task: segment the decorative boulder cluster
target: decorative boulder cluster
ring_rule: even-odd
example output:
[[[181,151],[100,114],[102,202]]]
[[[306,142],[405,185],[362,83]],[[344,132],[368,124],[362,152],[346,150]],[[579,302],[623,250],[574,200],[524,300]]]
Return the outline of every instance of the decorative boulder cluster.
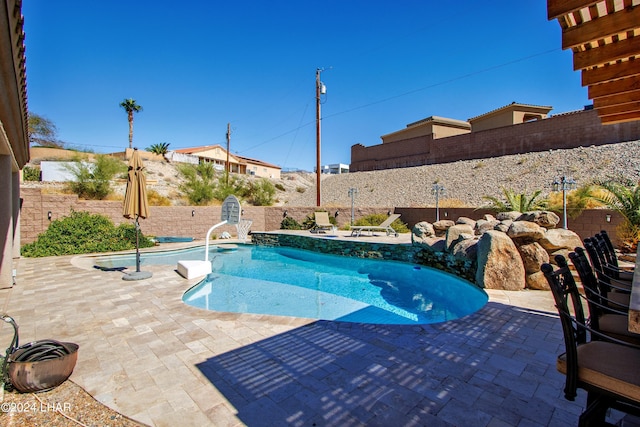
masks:
[[[520,290],[527,288],[532,289],[549,289],[546,279],[540,269],[541,264],[552,262],[557,252],[566,255],[576,247],[582,245],[580,237],[575,233],[569,230],[555,228],[559,222],[559,218],[555,213],[546,211],[525,212],[505,212],[495,215],[484,215],[482,219],[476,220],[461,216],[457,221],[443,220],[434,223],[420,222],[415,225],[412,231],[412,243],[434,250],[441,250],[449,253],[456,257],[474,260],[477,264],[475,281],[478,286],[489,289]]]

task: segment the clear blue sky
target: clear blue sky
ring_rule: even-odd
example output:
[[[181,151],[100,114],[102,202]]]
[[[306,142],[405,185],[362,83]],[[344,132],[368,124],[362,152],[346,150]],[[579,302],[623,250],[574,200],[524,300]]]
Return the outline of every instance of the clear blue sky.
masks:
[[[314,169],[316,159],[315,116],[315,69],[326,68],[321,77],[328,90],[322,105],[322,163],[350,163],[350,147],[357,142],[367,146],[381,143],[381,136],[404,128],[407,124],[432,115],[465,120],[513,102],[553,106],[552,114],[579,109],[590,103],[586,89],[580,86],[580,73],[572,70],[572,52],[561,50],[561,30],[557,21],[546,20],[546,0],[496,0],[447,2],[431,0],[392,1],[330,0],[319,2],[300,0],[247,1],[105,0],[24,0],[29,110],[56,123],[59,138],[70,146],[101,152],[121,151],[128,146],[128,119],[119,102],[132,97],[145,109],[134,118],[134,146],[141,148],[166,141],[171,149],[226,143],[226,123],[232,123],[231,152],[290,168]]]

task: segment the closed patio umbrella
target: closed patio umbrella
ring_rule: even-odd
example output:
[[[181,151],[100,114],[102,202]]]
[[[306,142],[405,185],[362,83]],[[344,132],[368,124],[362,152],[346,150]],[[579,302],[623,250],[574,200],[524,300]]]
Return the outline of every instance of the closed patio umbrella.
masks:
[[[129,273],[122,277],[125,280],[139,280],[149,278],[152,274],[149,272],[144,272],[140,271],[139,236],[139,218],[147,218],[149,214],[146,186],[146,179],[144,173],[144,165],[138,150],[135,148],[133,154],[129,162],[127,183],[123,208],[123,215],[125,218],[134,219],[136,231],[136,272]]]

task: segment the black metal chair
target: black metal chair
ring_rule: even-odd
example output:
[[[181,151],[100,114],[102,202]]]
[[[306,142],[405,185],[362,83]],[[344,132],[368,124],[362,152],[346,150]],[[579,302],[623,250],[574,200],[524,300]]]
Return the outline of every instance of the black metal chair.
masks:
[[[640,346],[640,335],[628,331],[628,305],[622,306],[619,299],[612,300],[608,297],[613,293],[605,291],[605,286],[601,286],[594,272],[583,248],[578,247],[569,256],[579,276],[585,292],[585,297],[588,307],[590,315],[588,319],[588,324],[595,330],[599,331],[608,336]],[[593,339],[600,339],[600,336],[594,336]]]
[[[608,264],[605,256],[595,238],[586,238],[584,241],[584,246],[589,256],[590,261],[600,283],[606,286],[608,292],[617,292],[625,294],[630,294],[632,279],[624,280],[614,273],[612,269],[607,267]]]
[[[608,272],[610,276],[618,280],[631,281],[633,276],[633,268],[628,269],[620,267],[615,249],[611,240],[606,230],[601,230],[600,232],[593,236],[592,240],[596,245],[597,248],[604,258],[605,262],[603,266]]]
[[[604,335],[587,324],[580,294],[566,260],[562,255],[557,255],[555,259],[559,267],[555,272],[551,264],[543,264],[541,268],[550,285],[562,325],[566,353],[557,356],[557,370],[566,375],[564,393],[566,399],[574,401],[579,387],[587,392],[587,406],[579,418],[579,427],[605,425],[607,409],[612,408],[636,415],[640,415],[640,370],[638,366],[640,359],[640,348]],[[603,340],[591,340],[595,336],[600,336]]]

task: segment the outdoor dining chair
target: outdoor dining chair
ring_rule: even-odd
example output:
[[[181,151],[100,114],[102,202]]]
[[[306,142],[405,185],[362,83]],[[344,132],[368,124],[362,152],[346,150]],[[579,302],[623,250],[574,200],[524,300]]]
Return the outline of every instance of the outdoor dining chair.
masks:
[[[588,320],[590,327],[608,336],[635,344],[640,346],[640,335],[628,331],[628,305],[622,306],[619,301],[609,299],[610,292],[608,293],[599,285],[598,280],[592,269],[586,254],[583,248],[577,247],[569,256],[580,278],[584,291],[584,298],[586,300],[590,315]],[[593,339],[600,339],[600,336],[594,336]]]
[[[606,425],[605,421],[608,409],[612,408],[635,415],[640,415],[640,370],[637,365],[640,360],[640,347],[608,337],[590,327],[586,320],[581,298],[571,271],[563,255],[556,255],[555,259],[559,268],[554,271],[553,265],[545,263],[541,268],[551,288],[562,326],[565,348],[565,352],[557,357],[556,368],[566,376],[564,391],[565,399],[572,401],[576,399],[578,389],[586,390],[587,394],[586,408],[579,418],[578,426],[582,427]],[[594,340],[593,336],[599,336],[602,340]]]
[[[600,282],[606,285],[609,289],[609,291],[613,291],[630,294],[632,281],[623,279],[615,275],[610,268],[607,268],[607,262],[605,257],[594,238],[586,238],[584,241],[584,246],[588,254],[593,268]]]
[[[608,272],[610,276],[618,280],[631,281],[633,277],[633,268],[621,268],[618,262],[618,258],[611,240],[606,230],[602,230],[591,238],[591,240],[600,254],[603,261],[603,266]]]

